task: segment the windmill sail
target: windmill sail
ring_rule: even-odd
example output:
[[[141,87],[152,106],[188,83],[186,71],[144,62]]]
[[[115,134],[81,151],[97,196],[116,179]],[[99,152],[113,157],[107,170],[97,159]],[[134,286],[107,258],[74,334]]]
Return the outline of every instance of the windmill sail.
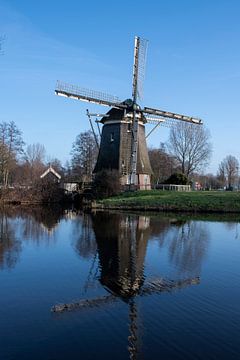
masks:
[[[145,74],[146,58],[148,41],[139,37],[135,37],[134,57],[133,74],[133,80],[132,93],[133,101],[136,103],[137,99],[142,100],[143,98],[143,86]]]
[[[195,124],[202,124],[202,120],[198,118],[180,114],[170,112],[152,108],[144,107],[143,112],[143,113],[147,114],[154,115],[155,121],[159,115],[160,119],[165,118],[183,121]],[[149,118],[151,118],[150,116]]]
[[[173,291],[180,290],[188,286],[197,285],[201,282],[199,277],[194,278],[188,278],[180,280],[173,281],[173,280],[160,279],[156,279],[148,283],[141,288],[134,296],[143,296],[155,294],[165,292],[169,292]],[[60,313],[66,311],[71,311],[77,309],[85,309],[94,307],[98,307],[118,300],[120,296],[118,296],[113,293],[109,295],[91,299],[82,299],[74,302],[68,303],[63,303],[52,306],[51,311]]]
[[[123,104],[122,104],[120,99],[118,97],[110,95],[106,93],[102,92],[79,87],[80,86],[73,85],[58,81],[56,86],[55,93],[56,95],[63,96],[79,100],[97,104],[113,107],[124,108],[127,106]]]
[[[143,83],[145,71],[146,56],[147,46],[147,40],[142,39],[139,37],[135,37],[134,55],[133,76],[133,87],[132,89],[133,107],[132,135],[131,154],[131,171],[129,181],[130,185],[137,185],[138,182],[136,177],[137,167],[137,159],[138,153],[137,155],[138,145],[138,129],[139,115],[136,111],[137,107],[137,100],[140,99],[141,101],[143,94]]]

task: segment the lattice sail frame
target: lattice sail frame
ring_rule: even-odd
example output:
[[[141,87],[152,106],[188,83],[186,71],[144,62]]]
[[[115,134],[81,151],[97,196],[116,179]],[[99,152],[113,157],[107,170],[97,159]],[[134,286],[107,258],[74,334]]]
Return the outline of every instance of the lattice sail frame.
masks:
[[[123,102],[116,96],[111,95],[104,92],[92,90],[63,82],[59,81],[57,81],[56,87],[55,91],[56,95],[68,97],[83,101],[89,102],[102,105],[109,106],[115,106],[122,107],[124,106],[120,103]]]
[[[143,87],[145,75],[146,61],[148,42],[148,40],[140,38],[141,37],[135,37],[134,54],[133,75],[132,93],[133,101],[135,102],[139,99],[141,102],[143,99]]]

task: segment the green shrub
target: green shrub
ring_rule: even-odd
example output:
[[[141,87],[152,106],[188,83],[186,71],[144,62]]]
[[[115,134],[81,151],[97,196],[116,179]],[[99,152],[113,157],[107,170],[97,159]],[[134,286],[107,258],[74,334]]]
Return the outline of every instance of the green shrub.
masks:
[[[165,182],[165,184],[169,184],[182,185],[187,185],[188,183],[188,181],[187,176],[181,173],[175,173],[171,175]]]
[[[118,194],[121,192],[121,188],[119,174],[117,170],[102,170],[96,174],[93,183],[93,190],[96,197],[100,199],[113,196]]]

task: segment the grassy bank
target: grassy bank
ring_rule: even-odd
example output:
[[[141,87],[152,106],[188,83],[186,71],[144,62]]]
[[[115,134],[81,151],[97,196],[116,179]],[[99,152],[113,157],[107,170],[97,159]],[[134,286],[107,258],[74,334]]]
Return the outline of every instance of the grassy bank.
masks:
[[[178,192],[153,190],[149,191],[130,192],[122,194],[118,196],[102,200],[97,203],[97,207],[101,207],[107,209],[126,209],[145,210],[168,211],[201,212],[222,212],[220,213],[240,212],[240,192],[212,191]]]

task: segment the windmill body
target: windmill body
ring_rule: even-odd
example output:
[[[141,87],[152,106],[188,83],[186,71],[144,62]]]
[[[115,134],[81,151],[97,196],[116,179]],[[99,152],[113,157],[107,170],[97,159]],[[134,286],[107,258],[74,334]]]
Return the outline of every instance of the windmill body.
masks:
[[[102,118],[101,123],[103,124],[100,147],[97,162],[94,171],[96,173],[101,171],[104,169],[116,170],[119,172],[122,185],[130,185],[130,180],[129,175],[131,171],[132,134],[132,126],[133,112],[131,108],[127,109],[122,109],[112,108],[107,114],[108,116]],[[145,130],[146,119],[141,113],[135,114],[138,118],[138,141],[136,175],[135,183],[139,189],[150,189],[151,187],[150,179],[152,172],[147,149]]]
[[[135,189],[151,189],[150,179],[152,171],[148,155],[146,140],[145,129],[145,124],[148,123],[155,125],[152,131],[162,124],[172,125],[175,121],[184,121],[196,126],[203,123],[200,119],[163,110],[146,107],[141,108],[137,103],[138,100],[142,100],[142,93],[146,59],[147,41],[135,36],[134,55],[132,90],[132,99],[128,99],[123,102],[116,97],[98,91],[94,91],[63,83],[58,82],[55,91],[56,95],[62,96],[83,101],[111,107],[110,111],[101,118],[100,122],[103,124],[98,159],[94,171],[96,174],[104,169],[113,170],[118,170],[122,185]],[[87,111],[91,126],[93,128],[89,112]]]

